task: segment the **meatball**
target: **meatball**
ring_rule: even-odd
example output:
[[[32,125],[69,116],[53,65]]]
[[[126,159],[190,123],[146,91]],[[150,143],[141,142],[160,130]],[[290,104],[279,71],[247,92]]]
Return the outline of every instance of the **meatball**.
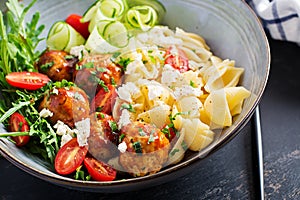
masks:
[[[112,63],[110,59],[111,55],[93,55],[84,57],[82,61],[78,63],[77,71],[76,69],[73,79],[75,83],[85,91],[90,96],[94,96],[98,92],[101,87],[101,83],[107,85],[111,84],[112,85],[116,84],[117,85],[121,83],[122,71],[121,67],[117,66],[116,64]]]
[[[60,81],[64,79],[70,81],[72,80],[73,74],[75,67],[75,65],[78,61],[78,59],[69,55],[68,53],[64,51],[54,50],[50,50],[42,54],[37,63],[38,70],[42,73],[47,74],[50,79],[54,81]]]
[[[129,173],[134,176],[143,176],[148,174],[152,174],[157,172],[161,169],[168,158],[168,153],[170,146],[169,141],[161,131],[153,125],[140,122],[134,122],[125,126],[121,130],[121,137],[124,136],[122,143],[125,142],[127,147],[126,151],[120,154],[119,160],[122,167]]]
[[[116,126],[114,121],[112,117],[111,116],[104,113],[97,112],[90,115],[90,120],[91,124],[90,129],[90,135],[88,139],[88,143],[89,153],[94,157],[99,160],[106,161],[113,157],[117,156],[118,152],[117,146],[119,135],[116,128],[112,128],[112,127]]]
[[[54,114],[50,119],[51,123],[55,124],[59,120],[63,122],[69,126],[69,127],[74,128],[76,122],[89,117],[90,108],[89,105],[89,101],[87,96],[85,92],[81,89],[74,86],[66,88],[66,87],[59,88],[55,88],[47,94],[41,102],[39,106],[39,110],[46,108],[50,110]]]

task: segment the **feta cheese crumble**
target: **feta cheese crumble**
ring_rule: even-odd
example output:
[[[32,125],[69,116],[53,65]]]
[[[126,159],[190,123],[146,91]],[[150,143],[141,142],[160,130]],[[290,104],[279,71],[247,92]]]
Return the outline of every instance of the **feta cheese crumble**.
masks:
[[[75,121],[75,126],[78,131],[77,135],[77,139],[79,146],[83,146],[88,145],[87,140],[90,135],[90,120],[91,119],[87,118],[80,121],[76,122]]]
[[[53,112],[52,112],[48,109],[46,108],[44,108],[40,111],[39,116],[43,118],[52,117],[53,116]]]
[[[141,95],[140,92],[139,88],[133,83],[131,82],[127,82],[129,83],[124,84],[120,87],[117,89],[117,93],[120,99],[124,100],[130,103],[134,102],[133,101],[132,98],[134,98],[134,99],[140,96]]]
[[[202,93],[202,91],[198,88],[193,88],[192,86],[186,85],[181,86],[183,87],[176,87],[174,91],[174,95],[176,99],[180,99],[181,97],[188,96],[194,96],[199,97]]]
[[[118,145],[118,149],[121,153],[125,153],[127,149],[127,145],[124,141]]]
[[[119,121],[118,122],[118,128],[121,129],[122,127],[131,123],[130,116],[130,114],[128,110],[127,109],[123,109],[121,114],[120,117]]]

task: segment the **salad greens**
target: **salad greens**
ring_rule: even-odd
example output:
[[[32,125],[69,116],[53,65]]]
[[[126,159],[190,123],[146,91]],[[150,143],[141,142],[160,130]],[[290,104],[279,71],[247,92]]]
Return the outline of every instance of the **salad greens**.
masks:
[[[0,124],[8,127],[10,117],[13,113],[18,112],[25,117],[30,128],[28,132],[12,132],[0,133],[0,137],[19,136],[29,135],[31,139],[25,147],[31,152],[39,155],[54,164],[55,157],[58,151],[61,138],[57,135],[52,126],[46,119],[41,116],[37,108],[40,101],[53,87],[67,87],[75,83],[64,81],[54,83],[50,81],[47,85],[39,89],[31,91],[24,89],[18,89],[8,84],[6,76],[12,72],[37,72],[36,63],[43,52],[37,51],[37,45],[46,38],[40,38],[41,33],[45,29],[45,25],[39,25],[40,13],[38,12],[34,13],[30,21],[25,21],[25,17],[28,12],[38,0],[33,0],[26,7],[17,0],[8,0],[6,4],[8,10],[4,13],[0,11]],[[156,24],[165,13],[164,7],[155,0],[151,1],[135,0],[116,0],[116,2],[124,2],[133,5],[137,3],[138,7],[133,6],[124,10],[129,9],[131,14],[126,19],[124,23],[128,24],[135,28],[138,26],[143,27]],[[90,180],[90,176],[86,176],[84,170],[77,168],[75,176],[76,179]],[[120,26],[107,26],[105,34],[109,39]],[[120,59],[119,63],[126,71],[126,67],[131,60],[129,59]],[[122,105],[131,112],[135,112],[131,105]],[[140,152],[141,144],[135,143],[135,151]],[[98,12],[93,12],[93,4],[89,13],[93,17]],[[98,83],[105,89],[107,87],[101,79]],[[153,134],[148,141],[153,143]],[[111,127],[117,128],[116,124],[110,124]],[[148,3],[142,8],[142,2]],[[110,4],[112,2],[104,0],[106,3]],[[47,69],[49,65],[41,67]],[[154,8],[148,8],[154,4]],[[116,15],[113,11],[112,16]],[[155,10],[160,13],[154,13]]]
[[[36,71],[34,64],[42,53],[36,50],[37,45],[44,39],[38,38],[44,29],[44,25],[37,26],[41,14],[37,12],[33,15],[31,21],[25,23],[25,16],[30,8],[32,7],[37,0],[33,0],[26,8],[16,0],[10,0],[6,3],[8,10],[4,15],[1,11],[0,14],[0,85],[1,89],[0,98],[0,122],[6,125],[11,114],[17,111],[25,116],[30,126],[30,131],[27,133],[21,132],[9,133],[10,134],[16,136],[27,134],[34,138],[29,142],[34,144],[28,146],[31,152],[39,154],[47,160],[53,162],[57,151],[59,150],[58,139],[54,131],[46,119],[40,117],[35,105],[44,95],[47,90],[51,87],[51,83],[43,88],[38,90],[29,92],[25,90],[18,90],[8,84],[5,78],[5,76],[11,72],[29,71],[27,72]],[[3,133],[0,136],[8,136],[8,133]]]

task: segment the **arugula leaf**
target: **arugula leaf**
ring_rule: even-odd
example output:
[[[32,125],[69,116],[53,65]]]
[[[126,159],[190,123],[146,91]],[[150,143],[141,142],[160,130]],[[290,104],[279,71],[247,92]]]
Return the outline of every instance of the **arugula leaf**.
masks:
[[[25,16],[30,8],[31,8],[36,1],[37,0],[33,0],[26,8],[22,5],[16,0],[10,0],[6,3],[8,10],[4,15],[1,11],[0,14],[0,85],[1,89],[0,94],[0,114],[6,112],[11,106],[11,102],[15,102],[17,99],[19,97],[12,92],[6,92],[14,89],[6,81],[5,76],[11,72],[24,71],[36,71],[34,65],[34,64],[40,55],[40,53],[34,51],[40,41],[39,36],[44,29],[44,25],[37,27],[38,22],[39,18],[39,13],[34,14],[31,21],[25,25]]]

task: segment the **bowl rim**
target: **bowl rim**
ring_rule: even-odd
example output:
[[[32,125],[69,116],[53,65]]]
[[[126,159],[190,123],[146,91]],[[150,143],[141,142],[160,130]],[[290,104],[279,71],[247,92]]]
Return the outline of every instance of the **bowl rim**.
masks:
[[[164,168],[160,171],[154,174],[141,177],[117,180],[108,182],[90,181],[77,180],[73,179],[53,173],[55,176],[46,173],[26,164],[4,149],[0,146],[0,152],[4,158],[20,169],[40,179],[67,188],[95,192],[114,192],[112,193],[137,190],[146,184],[150,186],[165,182],[165,177],[169,177],[171,180],[190,172],[195,166],[200,165],[198,161],[206,158],[210,155],[217,151],[223,146],[232,140],[243,128],[250,120],[256,109],[259,105],[259,103],[266,88],[270,71],[271,57],[270,49],[268,39],[260,20],[251,7],[243,0],[242,3],[252,14],[253,18],[257,24],[264,43],[263,45],[266,49],[267,63],[265,76],[262,85],[252,106],[236,127],[221,140],[217,141],[215,144],[204,149],[198,155],[178,164]],[[0,142],[4,142],[5,138],[0,138]],[[174,177],[171,172],[176,172]],[[135,187],[141,183],[139,187]]]

